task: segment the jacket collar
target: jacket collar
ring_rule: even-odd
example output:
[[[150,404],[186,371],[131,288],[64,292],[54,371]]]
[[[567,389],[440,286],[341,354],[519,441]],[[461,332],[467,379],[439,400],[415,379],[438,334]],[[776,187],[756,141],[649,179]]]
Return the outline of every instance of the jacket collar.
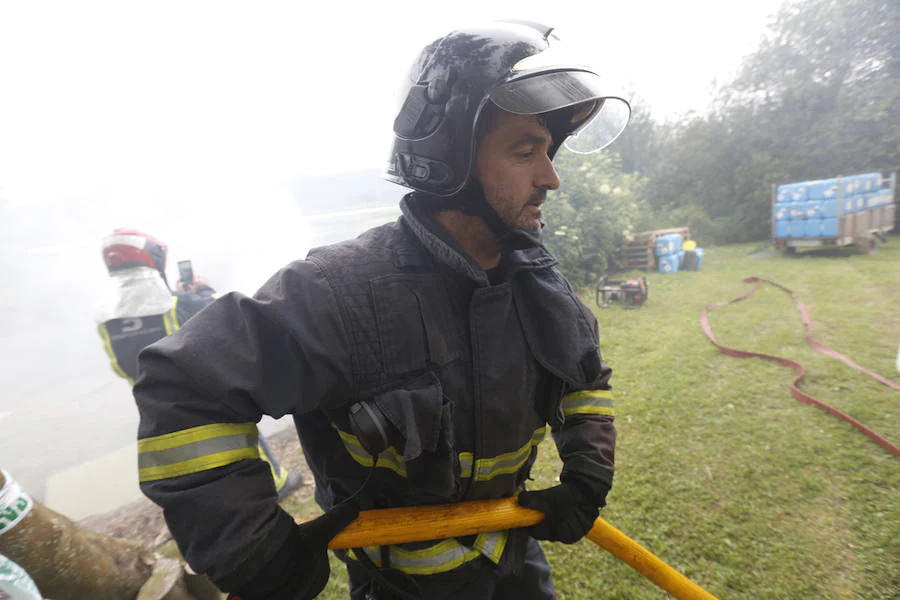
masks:
[[[452,236],[442,227],[428,210],[426,204],[417,193],[409,193],[400,201],[402,215],[400,220],[425,249],[433,260],[448,267],[455,272],[484,286],[489,285],[487,276],[476,260],[463,250]],[[550,267],[559,262],[542,245],[532,248],[504,253],[501,263],[513,272]],[[406,252],[398,247],[395,251],[395,261],[399,267],[414,266],[427,266],[426,262],[415,259],[422,256],[414,252]]]
[[[119,318],[131,318],[155,315],[164,313],[171,309],[173,301],[171,292],[159,272],[152,268],[140,266],[113,272],[94,310],[95,322],[100,323]]]

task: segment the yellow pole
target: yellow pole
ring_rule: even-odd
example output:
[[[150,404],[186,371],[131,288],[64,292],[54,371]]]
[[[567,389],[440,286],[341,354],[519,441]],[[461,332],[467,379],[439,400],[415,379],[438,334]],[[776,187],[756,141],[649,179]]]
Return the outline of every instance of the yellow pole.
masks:
[[[499,500],[475,501],[453,504],[372,510],[361,512],[358,518],[332,540],[328,547],[334,549],[384,545],[449,538],[534,525],[544,518],[543,513],[519,506],[513,497]],[[655,584],[679,600],[718,600],[603,519],[599,517],[586,537],[635,569]]]

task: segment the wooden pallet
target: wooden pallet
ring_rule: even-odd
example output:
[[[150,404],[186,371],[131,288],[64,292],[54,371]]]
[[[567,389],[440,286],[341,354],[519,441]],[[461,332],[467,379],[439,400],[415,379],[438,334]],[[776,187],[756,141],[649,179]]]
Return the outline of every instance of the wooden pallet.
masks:
[[[689,229],[685,227],[646,231],[634,234],[633,239],[621,244],[618,254],[618,268],[622,270],[652,270],[656,268],[657,264],[655,253],[655,243],[660,236],[672,233],[681,234],[683,242],[690,239]]]

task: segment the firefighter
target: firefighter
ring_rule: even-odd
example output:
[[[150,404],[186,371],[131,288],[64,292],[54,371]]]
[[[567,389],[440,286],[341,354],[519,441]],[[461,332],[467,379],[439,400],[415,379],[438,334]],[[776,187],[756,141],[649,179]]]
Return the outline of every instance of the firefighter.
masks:
[[[176,331],[191,318],[214,300],[217,295],[206,278],[197,277],[190,283],[178,281],[174,292],[169,289],[165,273],[168,246],[151,236],[138,230],[119,228],[103,239],[102,255],[112,283],[98,306],[95,317],[98,331],[114,372],[125,379],[133,386],[138,374],[138,356],[142,349],[159,339]],[[259,434],[258,439],[262,457],[269,463],[279,500],[283,500],[304,483],[301,473],[290,473],[279,464],[266,440]]]
[[[140,480],[144,493],[163,507],[172,532],[188,562],[238,599],[309,599],[318,595],[330,576],[326,544],[362,510],[519,496],[519,504],[546,512],[546,520],[531,528],[422,543],[353,549],[338,556],[347,564],[351,599],[398,598],[554,599],[550,568],[536,540],[577,541],[590,529],[613,483],[615,435],[609,367],[601,360],[596,319],[577,297],[541,243],[542,205],[560,183],[551,159],[575,133],[579,151],[607,146],[623,131],[631,108],[594,70],[568,58],[551,28],[534,23],[501,22],[452,32],[425,47],[412,67],[393,126],[395,137],[386,178],[411,190],[400,202],[402,217],[355,239],[316,249],[274,275],[252,298],[230,293],[143,353],[135,394],[140,410]],[[292,415],[316,484],[315,498],[325,515],[299,526],[277,505],[253,446],[254,423],[263,415]],[[551,430],[563,464],[559,485],[544,490],[525,490],[538,445]]]

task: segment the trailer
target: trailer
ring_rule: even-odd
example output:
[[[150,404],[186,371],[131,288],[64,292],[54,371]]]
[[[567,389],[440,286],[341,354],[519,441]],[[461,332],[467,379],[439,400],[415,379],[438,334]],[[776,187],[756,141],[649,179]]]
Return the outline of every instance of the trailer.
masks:
[[[798,249],[816,249],[855,246],[864,252],[872,252],[895,226],[895,197],[897,171],[889,171],[837,177],[829,179],[773,185],[771,228],[772,241],[777,249],[795,253]]]

